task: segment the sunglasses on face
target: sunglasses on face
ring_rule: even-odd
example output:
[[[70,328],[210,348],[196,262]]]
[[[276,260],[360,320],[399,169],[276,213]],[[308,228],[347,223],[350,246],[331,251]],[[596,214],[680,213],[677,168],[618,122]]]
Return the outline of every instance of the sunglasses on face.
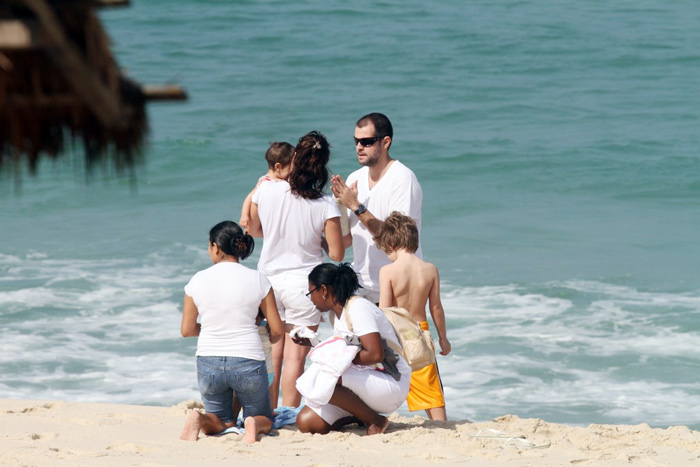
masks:
[[[359,144],[364,147],[369,147],[373,145],[378,141],[379,141],[384,138],[382,137],[371,137],[367,138],[354,138],[355,145]]]
[[[318,290],[318,287],[317,287],[312,290],[311,290],[307,293],[305,295],[310,298],[311,294],[317,290]]]

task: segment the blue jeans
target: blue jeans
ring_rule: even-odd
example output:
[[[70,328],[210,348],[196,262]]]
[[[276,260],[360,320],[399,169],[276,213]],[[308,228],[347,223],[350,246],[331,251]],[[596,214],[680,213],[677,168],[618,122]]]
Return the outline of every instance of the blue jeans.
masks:
[[[269,397],[268,378],[264,360],[260,361],[237,357],[227,357],[197,356],[198,383],[200,392],[206,412],[215,415],[225,423],[233,422],[233,416],[232,401],[235,394],[243,409],[243,417],[262,415],[272,419],[272,412]]]

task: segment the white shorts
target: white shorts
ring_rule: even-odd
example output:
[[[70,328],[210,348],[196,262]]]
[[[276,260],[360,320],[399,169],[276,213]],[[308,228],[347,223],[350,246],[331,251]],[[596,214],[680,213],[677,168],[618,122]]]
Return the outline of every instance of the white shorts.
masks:
[[[397,381],[392,377],[382,372],[369,369],[359,369],[351,365],[342,375],[342,385],[350,390],[376,412],[385,414],[393,412],[401,406],[406,399],[410,388],[410,373],[401,376],[401,380]],[[351,413],[332,404],[320,405],[314,404],[307,400],[306,405],[322,418],[327,424],[332,425],[341,418],[351,416]]]
[[[298,326],[315,326],[319,324],[321,319],[321,313],[314,305],[309,298],[305,295],[308,291],[308,275],[288,273],[282,273],[268,277],[273,289],[280,318],[288,324],[292,324]]]

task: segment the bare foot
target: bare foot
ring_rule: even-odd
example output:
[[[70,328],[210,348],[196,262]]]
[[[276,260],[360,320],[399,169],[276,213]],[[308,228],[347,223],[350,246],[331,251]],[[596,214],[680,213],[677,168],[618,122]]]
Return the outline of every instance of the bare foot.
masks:
[[[247,417],[244,422],[245,432],[243,441],[248,444],[252,444],[256,442],[257,438],[258,430],[257,423],[254,417]]]
[[[367,431],[367,435],[372,435],[381,434],[385,432],[389,425],[389,419],[385,417],[382,417],[383,421],[380,425],[375,424],[371,424],[368,428]]]
[[[186,422],[183,428],[180,438],[181,440],[190,441],[197,441],[199,433],[201,426],[200,420],[201,414],[196,410],[191,410],[187,416]]]

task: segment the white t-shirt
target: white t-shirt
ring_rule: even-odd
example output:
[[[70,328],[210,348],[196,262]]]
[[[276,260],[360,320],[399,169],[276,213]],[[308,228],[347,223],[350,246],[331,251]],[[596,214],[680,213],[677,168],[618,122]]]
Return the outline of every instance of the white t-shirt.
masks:
[[[419,235],[421,230],[421,223],[422,189],[414,173],[396,159],[389,167],[385,174],[373,188],[369,190],[369,167],[363,167],[350,175],[347,180],[347,186],[357,181],[358,199],[377,219],[384,220],[395,210],[416,220]],[[352,237],[353,255],[353,268],[359,275],[359,281],[361,286],[360,293],[366,293],[378,303],[379,291],[379,272],[382,266],[391,263],[386,254],[376,247],[371,233],[354,213],[350,213],[349,218]],[[416,255],[423,257],[420,245]]]
[[[195,274],[185,287],[185,293],[192,298],[197,307],[200,319],[201,329],[197,344],[197,356],[226,356],[239,357],[257,360],[266,360],[255,322],[259,306],[272,287],[268,279],[257,271],[234,262],[220,262]]]
[[[375,305],[364,298],[358,297],[351,302],[349,307],[344,310],[340,318],[335,319],[333,330],[335,336],[345,337],[346,335],[353,334],[360,336],[376,332],[379,333],[382,339],[393,342],[400,347],[400,344],[395,334],[394,329],[382,311]],[[403,357],[399,354],[399,359],[397,363],[397,368],[402,375],[410,374],[412,370]],[[352,333],[347,326],[345,315],[346,311],[349,314],[353,329]]]
[[[252,200],[257,206],[264,236],[264,241],[257,269],[267,276],[290,272],[306,275],[316,266],[323,262],[322,236],[327,220],[336,217],[340,217],[339,210],[329,194],[315,200],[304,199],[291,193],[290,185],[285,181],[262,183],[254,193]]]

